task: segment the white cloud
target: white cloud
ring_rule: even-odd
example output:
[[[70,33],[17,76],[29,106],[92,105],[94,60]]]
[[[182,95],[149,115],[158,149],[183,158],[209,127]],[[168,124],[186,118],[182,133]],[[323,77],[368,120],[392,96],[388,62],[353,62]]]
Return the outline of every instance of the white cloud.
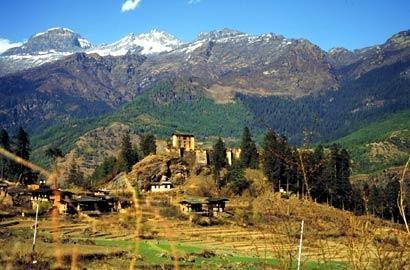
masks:
[[[122,6],[121,9],[122,12],[125,12],[136,9],[139,4],[142,1],[140,0],[126,0]]]
[[[9,49],[15,47],[21,46],[23,44],[19,42],[16,43],[13,43],[10,41],[6,39],[0,38],[0,54]]]
[[[188,3],[189,4],[196,4],[201,2],[201,0],[189,0]]]

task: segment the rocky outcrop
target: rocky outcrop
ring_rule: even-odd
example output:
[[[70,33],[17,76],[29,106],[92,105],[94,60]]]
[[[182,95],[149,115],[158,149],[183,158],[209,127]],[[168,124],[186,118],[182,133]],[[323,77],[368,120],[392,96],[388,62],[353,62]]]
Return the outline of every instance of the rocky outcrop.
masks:
[[[141,190],[149,190],[151,182],[159,182],[166,177],[166,179],[171,181],[175,185],[179,185],[185,182],[189,175],[189,171],[188,164],[180,158],[178,157],[167,155],[150,155],[145,158],[133,166],[132,171],[128,175],[128,179],[132,185],[137,187]]]

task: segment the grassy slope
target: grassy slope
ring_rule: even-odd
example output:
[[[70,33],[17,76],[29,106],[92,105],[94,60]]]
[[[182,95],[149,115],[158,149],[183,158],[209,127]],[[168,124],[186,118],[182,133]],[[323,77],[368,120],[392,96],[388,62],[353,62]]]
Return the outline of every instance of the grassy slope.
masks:
[[[373,123],[350,134],[335,141],[337,143],[348,149],[351,154],[352,159],[356,165],[356,172],[360,173],[369,172],[373,172],[384,169],[388,167],[402,165],[409,156],[410,140],[410,109],[400,113],[394,114],[383,120]],[[380,150],[378,155],[374,152],[377,148]],[[377,143],[372,145],[370,143]]]

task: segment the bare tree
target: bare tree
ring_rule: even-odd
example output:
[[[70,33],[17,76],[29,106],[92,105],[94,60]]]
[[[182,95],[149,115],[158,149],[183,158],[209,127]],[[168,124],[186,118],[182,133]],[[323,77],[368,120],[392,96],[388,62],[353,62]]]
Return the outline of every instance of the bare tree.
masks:
[[[398,206],[400,214],[402,217],[405,224],[406,229],[408,234],[410,234],[409,226],[407,222],[405,210],[406,206],[405,202],[406,198],[406,187],[405,178],[408,166],[410,161],[410,156],[406,163],[404,168],[403,171],[401,178],[399,179],[400,187],[398,199]]]

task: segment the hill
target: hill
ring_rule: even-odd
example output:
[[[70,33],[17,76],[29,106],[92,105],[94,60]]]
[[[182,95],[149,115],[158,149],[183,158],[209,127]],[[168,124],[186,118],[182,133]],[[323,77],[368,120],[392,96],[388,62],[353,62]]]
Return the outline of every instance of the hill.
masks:
[[[354,164],[356,172],[361,173],[378,171],[393,166],[400,166],[404,164],[408,158],[410,150],[410,109],[399,113],[393,114],[386,118],[371,124],[335,141],[337,143],[348,149]]]

